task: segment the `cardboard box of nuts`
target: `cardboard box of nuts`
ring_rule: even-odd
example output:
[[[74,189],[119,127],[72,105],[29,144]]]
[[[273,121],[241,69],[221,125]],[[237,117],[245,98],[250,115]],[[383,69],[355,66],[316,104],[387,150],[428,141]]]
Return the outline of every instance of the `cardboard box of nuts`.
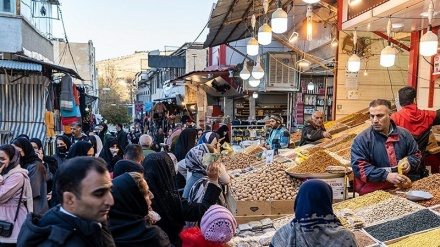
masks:
[[[234,216],[243,216],[266,215],[274,215],[293,214],[293,210],[294,200],[282,200],[260,201],[240,201],[235,199],[231,194],[229,197],[228,205],[230,210]]]

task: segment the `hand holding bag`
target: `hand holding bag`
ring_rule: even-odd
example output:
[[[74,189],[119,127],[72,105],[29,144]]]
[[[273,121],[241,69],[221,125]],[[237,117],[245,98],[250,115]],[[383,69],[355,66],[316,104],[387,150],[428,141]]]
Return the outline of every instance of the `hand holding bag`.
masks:
[[[14,225],[14,224],[18,216],[18,214],[22,198],[24,186],[24,183],[21,189],[20,198],[18,202],[17,208],[14,220],[14,223],[9,222],[5,221],[0,221],[0,236],[5,237],[11,237]]]

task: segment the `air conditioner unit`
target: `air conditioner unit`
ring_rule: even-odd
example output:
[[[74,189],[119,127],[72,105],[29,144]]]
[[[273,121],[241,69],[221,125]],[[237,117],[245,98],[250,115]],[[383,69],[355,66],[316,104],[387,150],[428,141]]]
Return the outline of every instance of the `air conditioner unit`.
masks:
[[[293,52],[284,52],[280,53],[268,52],[264,54],[265,74],[265,81],[266,91],[299,91],[298,79],[297,81],[298,74],[296,68],[297,54]]]

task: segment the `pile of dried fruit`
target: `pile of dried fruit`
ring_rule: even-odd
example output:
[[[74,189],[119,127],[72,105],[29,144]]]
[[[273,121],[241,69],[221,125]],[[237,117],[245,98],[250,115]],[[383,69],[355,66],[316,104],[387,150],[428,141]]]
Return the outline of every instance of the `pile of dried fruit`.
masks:
[[[405,191],[416,190],[428,191],[431,190],[438,190],[439,187],[440,189],[440,173],[436,173],[422,179],[415,181],[410,188]]]
[[[439,242],[438,236],[440,236],[440,229],[435,229],[437,230],[433,230],[426,232],[410,236],[399,241],[391,244],[386,245],[392,247],[417,247],[421,246],[426,247],[438,247],[440,244],[440,240]]]
[[[380,190],[370,193],[345,201],[341,202],[337,204],[333,205],[334,210],[341,210],[345,208],[352,209],[350,210],[355,210],[360,208],[369,206],[394,197],[396,197],[387,192]]]
[[[250,146],[244,149],[243,153],[245,154],[252,155],[263,152],[264,150],[261,146],[257,145],[254,145]]]
[[[222,162],[225,166],[227,170],[243,169],[247,168],[252,164],[260,160],[254,156],[245,154],[243,153],[238,153],[232,156],[221,156],[221,158],[216,162]]]
[[[302,132],[301,131],[291,134],[290,135],[290,140],[291,144],[293,141],[293,143],[298,142],[301,140]]]
[[[351,161],[351,147],[349,148],[347,148],[336,152],[336,154],[349,161]]]
[[[368,246],[376,243],[375,242],[375,241],[368,236],[364,233],[360,231],[355,231],[353,232],[358,243],[359,247],[363,247]]]
[[[321,150],[315,152],[311,153],[310,157],[305,160],[296,166],[288,169],[290,170],[287,171],[294,173],[326,173],[326,167],[329,166],[343,166],[343,164],[334,158],[329,154],[325,151]]]
[[[427,191],[433,196],[434,197],[428,200],[417,201],[417,203],[425,207],[431,207],[436,205],[440,205],[440,190],[436,189],[438,190],[431,190]]]
[[[272,162],[271,164],[263,167],[241,177],[232,180],[231,185],[231,190],[234,196],[237,200],[250,201],[286,200],[293,200],[296,195],[300,185],[303,184],[301,180],[294,179],[285,173],[286,165],[285,163]]]
[[[326,148],[330,151],[333,152],[337,152],[344,149],[351,148],[351,146],[354,140],[354,137],[353,139],[349,139],[345,141],[341,142],[338,144],[337,144],[332,147]]]
[[[341,143],[352,140],[355,138],[356,134],[342,134],[342,135],[336,138],[331,139],[330,141],[324,142],[320,144],[316,145],[319,146],[320,146],[324,148],[330,148]]]

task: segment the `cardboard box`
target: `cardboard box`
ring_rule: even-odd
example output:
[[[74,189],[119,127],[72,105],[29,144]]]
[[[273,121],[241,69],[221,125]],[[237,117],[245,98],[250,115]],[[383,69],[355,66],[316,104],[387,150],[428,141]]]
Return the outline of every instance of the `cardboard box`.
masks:
[[[234,216],[242,216],[273,215],[293,214],[293,210],[294,200],[283,200],[261,201],[238,201],[230,194],[228,198],[229,199],[228,203],[229,209]]]

